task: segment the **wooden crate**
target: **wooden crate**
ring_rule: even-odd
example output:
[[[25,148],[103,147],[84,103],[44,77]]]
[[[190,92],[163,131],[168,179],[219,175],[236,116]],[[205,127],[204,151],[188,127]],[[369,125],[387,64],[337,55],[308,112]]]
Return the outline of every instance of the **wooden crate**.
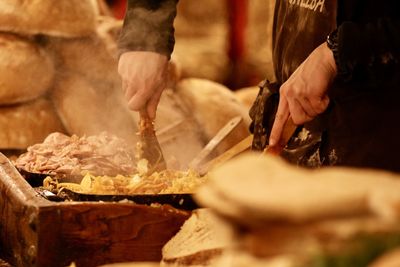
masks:
[[[67,266],[73,261],[79,266],[91,267],[106,263],[129,261],[159,261],[161,257],[161,248],[179,229],[182,224],[189,217],[190,212],[179,210],[166,205],[156,207],[126,203],[74,202],[51,202],[38,195],[14,167],[7,157],[0,153],[0,257],[17,266],[49,266],[54,267]]]

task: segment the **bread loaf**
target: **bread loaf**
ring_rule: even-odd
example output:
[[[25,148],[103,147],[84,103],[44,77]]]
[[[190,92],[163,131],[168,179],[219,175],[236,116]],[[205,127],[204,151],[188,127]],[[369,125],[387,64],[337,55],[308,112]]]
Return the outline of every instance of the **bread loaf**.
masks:
[[[221,220],[213,214],[211,210],[204,209],[200,209],[193,212],[192,216],[185,222],[178,233],[163,247],[162,252],[163,257],[162,262],[167,265],[178,266],[193,266],[210,264],[214,259],[222,253],[224,249],[232,245],[232,229]]]
[[[0,105],[18,103],[34,99],[43,94],[52,84],[54,76],[54,68],[53,63],[49,56],[46,52],[31,41],[11,34],[1,33],[0,38]]]
[[[49,134],[53,132],[64,132],[63,127],[55,111],[51,102],[43,98],[38,99],[24,104],[4,107],[0,107],[0,149],[25,149],[29,146],[43,141],[47,136]]]
[[[213,208],[218,212],[234,218],[245,224],[260,223],[268,221],[277,221],[304,222],[328,217],[343,216],[351,216],[363,214],[374,214],[391,220],[399,218],[400,212],[400,180],[398,175],[381,171],[334,168],[314,170],[303,169],[292,166],[273,156],[261,156],[257,154],[247,154],[236,158],[212,171],[209,175],[210,182],[200,189],[196,197],[201,204]],[[227,203],[235,207],[234,211],[226,209]],[[225,203],[221,208],[219,202]]]
[[[204,134],[207,141],[214,137],[217,133],[228,121],[237,116],[242,116],[243,122],[218,146],[218,153],[221,153],[225,151],[242,140],[249,135],[248,126],[250,122],[246,109],[242,106],[231,91],[222,85],[211,81],[193,78],[181,80],[177,85],[177,93],[190,109],[190,110]]]
[[[67,37],[72,37],[85,36],[95,32],[95,9],[91,0],[48,0],[44,1],[40,0],[19,1],[11,0],[2,0],[0,3],[0,30],[10,32],[28,35],[36,34],[40,34]]]

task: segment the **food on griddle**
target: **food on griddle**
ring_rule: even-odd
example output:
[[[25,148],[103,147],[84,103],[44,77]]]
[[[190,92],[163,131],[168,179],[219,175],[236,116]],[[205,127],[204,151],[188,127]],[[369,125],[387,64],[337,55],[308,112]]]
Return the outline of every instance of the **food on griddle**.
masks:
[[[28,148],[28,151],[20,156],[15,162],[16,167],[32,173],[40,173],[54,175],[69,175],[76,176],[88,173],[95,175],[107,175],[111,176],[122,175],[127,175],[135,173],[135,164],[134,151],[130,151],[128,146],[125,141],[115,136],[104,132],[98,135],[79,137],[75,135],[69,136],[59,133],[52,133],[45,139],[43,143],[36,144]]]
[[[45,189],[51,190],[65,188],[78,193],[90,194],[121,195],[144,194],[188,193],[193,193],[195,189],[205,181],[205,178],[200,176],[192,170],[185,171],[167,170],[159,172],[148,173],[147,161],[143,159],[138,162],[137,173],[133,175],[97,176],[87,173],[79,184],[75,183],[63,183],[49,177],[45,178],[43,185]]]

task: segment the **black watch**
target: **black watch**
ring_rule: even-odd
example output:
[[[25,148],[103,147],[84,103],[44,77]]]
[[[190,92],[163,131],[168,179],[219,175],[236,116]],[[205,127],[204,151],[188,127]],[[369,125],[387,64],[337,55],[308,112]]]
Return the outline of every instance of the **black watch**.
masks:
[[[336,29],[330,33],[327,37],[326,42],[327,42],[327,46],[335,53],[333,54],[337,53],[338,47],[338,30]]]
[[[336,29],[333,31],[327,36],[326,41],[328,48],[332,51],[334,58],[338,71],[338,76],[339,76],[344,80],[350,80],[351,78],[351,72],[346,65],[342,64],[339,58],[339,49],[338,34],[338,30]]]

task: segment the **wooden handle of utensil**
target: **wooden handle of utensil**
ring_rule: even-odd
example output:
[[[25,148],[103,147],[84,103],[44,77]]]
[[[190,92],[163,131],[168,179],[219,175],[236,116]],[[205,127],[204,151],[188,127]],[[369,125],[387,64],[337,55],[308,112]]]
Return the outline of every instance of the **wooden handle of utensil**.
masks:
[[[146,108],[143,108],[139,110],[140,119],[139,122],[139,130],[140,132],[147,131],[145,132],[149,131],[154,130],[153,121],[148,115]]]
[[[281,146],[285,147],[290,139],[292,137],[298,126],[294,123],[292,118],[290,115],[289,117],[285,124],[283,128],[281,139],[279,143]]]
[[[298,126],[294,123],[292,118],[290,115],[287,121],[286,121],[282,131],[281,139],[279,141],[274,147],[269,146],[268,145],[264,151],[264,153],[266,153],[278,155],[281,153],[296,130]]]

